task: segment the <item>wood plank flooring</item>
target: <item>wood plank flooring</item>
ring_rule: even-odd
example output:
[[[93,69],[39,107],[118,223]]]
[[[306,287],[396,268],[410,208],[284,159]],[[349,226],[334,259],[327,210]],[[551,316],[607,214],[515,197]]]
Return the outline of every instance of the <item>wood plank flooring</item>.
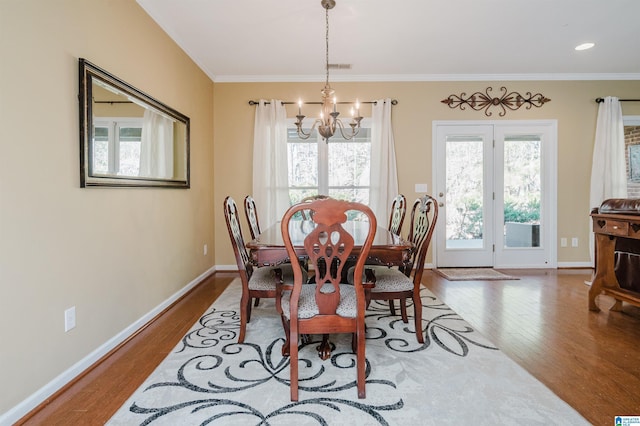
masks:
[[[601,295],[599,302],[603,311],[598,314],[587,310],[587,294],[589,287],[583,282],[591,277],[591,270],[509,270],[504,272],[522,279],[509,281],[449,281],[430,271],[426,271],[423,281],[437,296],[501,349],[506,354],[578,411],[594,425],[613,425],[615,415],[640,415],[640,309],[626,304],[623,313],[607,311],[613,300]],[[237,274],[233,273],[217,273],[204,281],[158,319],[128,341],[104,361],[20,421],[19,425],[98,425],[106,422],[163,359]]]

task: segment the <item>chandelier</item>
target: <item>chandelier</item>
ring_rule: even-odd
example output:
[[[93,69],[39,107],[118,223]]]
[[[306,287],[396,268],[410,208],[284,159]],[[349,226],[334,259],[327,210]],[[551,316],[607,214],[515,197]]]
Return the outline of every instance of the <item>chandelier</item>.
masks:
[[[302,127],[305,116],[301,114],[302,101],[298,101],[298,112],[296,124],[298,136],[302,139],[308,139],[317,126],[320,134],[326,142],[333,136],[338,128],[344,140],[350,140],[358,134],[362,118],[359,114],[359,102],[355,103],[355,113],[353,107],[351,110],[352,119],[348,124],[350,127],[350,132],[345,133],[345,125],[338,117],[340,113],[336,110],[337,101],[335,96],[335,92],[331,87],[329,83],[329,20],[328,13],[335,5],[335,0],[321,0],[321,5],[325,9],[326,31],[325,39],[326,45],[326,80],[324,88],[321,92],[322,96],[322,105],[320,118],[316,119],[308,133],[305,133]]]

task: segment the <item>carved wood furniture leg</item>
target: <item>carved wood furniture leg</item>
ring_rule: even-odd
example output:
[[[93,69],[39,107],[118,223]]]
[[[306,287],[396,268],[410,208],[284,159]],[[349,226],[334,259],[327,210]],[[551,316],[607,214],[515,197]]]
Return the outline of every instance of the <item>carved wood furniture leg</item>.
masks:
[[[323,334],[322,340],[321,344],[317,347],[319,357],[323,360],[329,359],[331,355],[331,346],[329,340],[329,335],[327,334]]]
[[[610,311],[618,312],[622,312],[622,308],[623,304],[621,300],[617,299],[615,299],[615,303],[614,304],[610,309]]]
[[[617,280],[615,276],[614,263],[615,238],[607,235],[599,234],[595,235],[597,251],[596,252],[597,256],[596,261],[597,269],[591,286],[589,290],[589,310],[597,312],[600,310],[595,301],[596,297],[602,293],[603,287],[612,287],[617,284]]]

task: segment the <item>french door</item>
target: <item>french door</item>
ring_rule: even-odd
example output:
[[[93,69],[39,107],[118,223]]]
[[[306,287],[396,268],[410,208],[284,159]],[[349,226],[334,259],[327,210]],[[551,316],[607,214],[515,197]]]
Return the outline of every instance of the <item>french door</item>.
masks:
[[[436,228],[434,262],[437,267],[469,267],[536,268],[557,267],[556,228],[556,142],[557,126],[555,121],[447,122],[434,122],[433,132],[434,150],[434,195],[439,204],[439,216]]]

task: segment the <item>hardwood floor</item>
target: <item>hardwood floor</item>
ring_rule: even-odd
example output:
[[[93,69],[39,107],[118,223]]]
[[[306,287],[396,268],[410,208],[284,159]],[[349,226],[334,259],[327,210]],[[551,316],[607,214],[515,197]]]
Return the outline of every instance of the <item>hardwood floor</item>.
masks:
[[[597,425],[613,425],[615,415],[640,415],[640,308],[625,305],[623,313],[607,311],[613,300],[601,295],[599,302],[603,311],[599,313],[587,311],[587,287],[583,282],[590,278],[590,270],[511,270],[506,272],[522,279],[509,281],[449,281],[430,271],[426,271],[423,280],[428,288],[515,361],[583,415],[591,423]],[[172,307],[161,317],[132,338],[107,359],[18,423],[22,425],[81,425],[104,424],[163,359],[237,274],[233,273],[217,273],[207,279]]]

